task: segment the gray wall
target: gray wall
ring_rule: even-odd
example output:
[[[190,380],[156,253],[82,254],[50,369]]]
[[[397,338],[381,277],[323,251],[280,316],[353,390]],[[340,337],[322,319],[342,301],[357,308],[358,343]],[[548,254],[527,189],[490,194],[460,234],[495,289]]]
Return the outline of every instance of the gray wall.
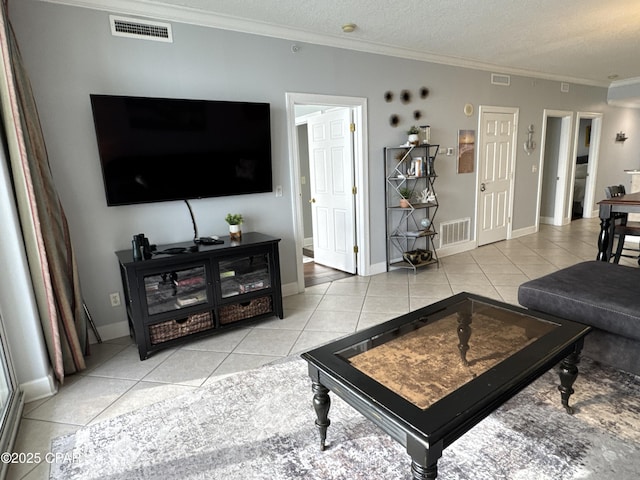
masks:
[[[187,240],[192,232],[188,212],[183,201],[120,207],[106,207],[88,94],[96,93],[271,102],[272,110],[274,185],[284,186],[284,197],[267,194],[192,201],[201,234],[225,234],[224,214],[241,211],[247,220],[243,230],[256,230],[281,237],[282,279],[286,285],[296,281],[288,143],[286,127],[285,92],[299,92],[362,97],[368,98],[371,234],[371,264],[385,262],[382,147],[403,143],[415,109],[423,111],[422,123],[430,123],[432,142],[454,148],[458,129],[477,129],[477,114],[467,118],[463,113],[464,104],[501,106],[520,107],[513,229],[528,229],[535,224],[537,177],[531,167],[539,161],[539,149],[528,157],[521,147],[530,123],[540,133],[544,108],[605,113],[597,193],[605,185],[624,181],[623,169],[640,167],[638,156],[639,111],[606,106],[607,89],[572,84],[569,93],[560,93],[560,82],[512,76],[510,88],[490,85],[490,72],[480,71],[307,44],[294,54],[288,41],[173,22],[174,44],[111,37],[107,12],[24,0],[11,3],[10,16],[32,81],[53,172],[68,217],[77,254],[84,295],[99,327],[125,321],[124,309],[109,306],[108,292],[122,291],[114,250],[129,248],[132,235],[143,231],[155,244]],[[454,157],[440,156],[435,164],[438,172],[439,222],[475,215],[475,175],[456,175]],[[408,89],[416,94],[422,85],[431,89],[428,98],[402,105],[398,100],[386,104],[383,92]],[[625,144],[614,144],[615,132],[626,130],[630,138]],[[392,129],[388,120],[391,113],[401,115],[401,126]]]

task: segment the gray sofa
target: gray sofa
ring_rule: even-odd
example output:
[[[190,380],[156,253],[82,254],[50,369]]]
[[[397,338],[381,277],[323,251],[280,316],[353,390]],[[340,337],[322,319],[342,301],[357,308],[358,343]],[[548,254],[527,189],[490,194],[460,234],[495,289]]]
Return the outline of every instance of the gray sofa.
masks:
[[[581,263],[524,283],[519,287],[518,300],[525,307],[592,326],[594,330],[586,337],[583,354],[597,361],[640,376],[640,268],[631,267],[596,261],[590,261]]]

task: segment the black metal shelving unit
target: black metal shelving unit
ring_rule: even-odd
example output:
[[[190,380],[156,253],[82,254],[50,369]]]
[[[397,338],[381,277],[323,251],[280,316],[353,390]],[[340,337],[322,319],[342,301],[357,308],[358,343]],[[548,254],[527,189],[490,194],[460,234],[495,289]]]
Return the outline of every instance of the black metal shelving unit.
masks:
[[[387,271],[393,268],[406,268],[415,271],[419,268],[431,265],[439,265],[434,240],[437,234],[434,221],[439,206],[434,186],[437,176],[435,169],[435,160],[440,145],[420,144],[415,146],[384,147],[386,226]],[[412,193],[407,206],[400,206],[401,189],[407,189]]]

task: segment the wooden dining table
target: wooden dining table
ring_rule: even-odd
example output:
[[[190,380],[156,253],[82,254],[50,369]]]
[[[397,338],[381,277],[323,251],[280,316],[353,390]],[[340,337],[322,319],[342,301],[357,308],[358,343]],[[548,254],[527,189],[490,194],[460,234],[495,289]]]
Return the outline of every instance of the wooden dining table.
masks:
[[[618,197],[601,200],[599,203],[598,201],[601,230],[598,239],[598,249],[597,260],[608,262],[611,255],[614,232],[614,223],[613,218],[616,213],[640,213],[640,192],[626,194]]]

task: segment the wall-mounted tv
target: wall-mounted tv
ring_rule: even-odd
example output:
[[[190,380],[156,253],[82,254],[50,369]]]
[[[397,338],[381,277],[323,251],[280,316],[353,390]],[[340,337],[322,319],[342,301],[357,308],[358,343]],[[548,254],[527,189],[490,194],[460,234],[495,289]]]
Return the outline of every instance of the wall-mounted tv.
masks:
[[[107,202],[109,206],[268,192],[272,191],[272,171],[270,113],[270,104],[263,103],[136,97],[92,94],[90,97]]]

